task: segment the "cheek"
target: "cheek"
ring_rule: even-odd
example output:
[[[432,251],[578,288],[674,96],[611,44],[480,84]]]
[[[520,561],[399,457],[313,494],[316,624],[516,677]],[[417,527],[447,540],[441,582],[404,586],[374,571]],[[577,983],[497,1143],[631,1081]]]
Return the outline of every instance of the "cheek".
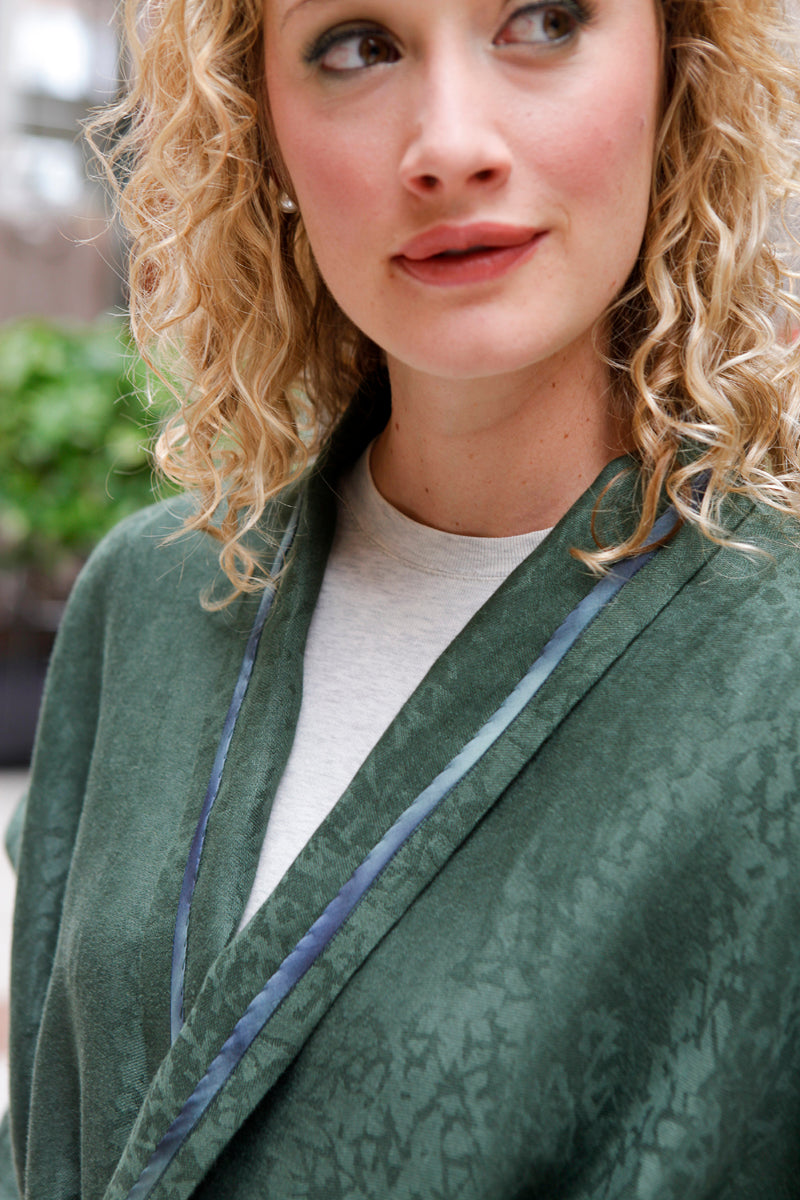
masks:
[[[590,90],[567,110],[582,115],[565,123],[563,108],[560,120],[538,128],[547,130],[530,149],[535,171],[539,172],[563,221],[562,228],[588,273],[608,262],[620,287],[639,253],[650,203],[655,134],[656,106],[652,81],[646,80],[644,85],[615,90],[607,85]]]
[[[625,96],[613,96],[599,104],[591,95],[577,111],[586,114],[566,124],[562,119],[559,127],[553,122],[546,137],[540,137],[533,150],[534,161],[564,188],[565,197],[590,200],[599,213],[604,204],[624,201],[634,205],[649,194],[654,150],[654,110],[637,95],[625,104]]]
[[[351,128],[340,118],[328,121],[318,109],[307,112],[299,105],[283,108],[279,101],[273,108],[273,119],[283,158],[299,202],[308,236],[315,251],[326,255],[341,253],[349,241],[363,241],[366,229],[365,222],[386,204],[386,162],[389,133],[383,126],[386,122],[359,123],[358,128]]]

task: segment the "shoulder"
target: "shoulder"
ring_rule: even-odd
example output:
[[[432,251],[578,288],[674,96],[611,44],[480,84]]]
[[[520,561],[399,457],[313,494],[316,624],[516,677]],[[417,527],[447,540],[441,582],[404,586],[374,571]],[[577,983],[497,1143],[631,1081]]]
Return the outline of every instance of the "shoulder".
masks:
[[[97,545],[76,580],[59,627],[50,674],[65,660],[84,659],[86,670],[90,661],[96,662],[96,671],[102,671],[102,663],[112,643],[123,644],[143,626],[175,625],[177,611],[187,615],[202,608],[201,598],[218,572],[216,544],[210,536],[182,533],[185,518],[191,513],[190,501],[180,496],[148,507],[119,522]]]
[[[137,595],[154,590],[165,591],[170,587],[164,581],[180,577],[183,587],[203,580],[207,585],[216,565],[216,543],[210,535],[185,531],[185,523],[193,511],[192,500],[186,496],[178,496],[147,507],[123,520],[106,535],[91,554],[76,584],[76,595],[101,592],[124,599],[132,585]]]
[[[104,640],[119,647],[141,645],[143,639],[162,640],[166,648],[178,633],[202,638],[216,625],[239,632],[243,622],[249,630],[252,605],[258,603],[258,593],[241,597],[229,606],[206,603],[230,596],[231,586],[219,563],[221,541],[208,532],[186,529],[186,523],[196,511],[194,498],[184,494],[155,503],[123,520],[106,535],[91,554],[73,588],[59,635],[59,641]],[[292,510],[308,487],[304,479],[268,504],[249,540],[270,564]]]
[[[202,595],[217,571],[216,544],[209,535],[182,534],[185,519],[191,512],[191,501],[179,496],[148,507],[123,520],[101,540],[79,574],[62,617],[48,673],[40,735],[48,732],[48,714],[55,710],[61,715],[69,707],[72,719],[86,719],[88,728],[94,718],[107,679],[119,671],[119,663],[126,655],[139,656],[146,632],[155,630],[164,655],[184,624],[189,628],[202,612]]]
[[[796,695],[796,664],[800,656],[800,523],[767,507],[748,505],[746,515],[733,526],[726,524],[731,544],[717,547],[696,530],[686,531],[688,540],[704,543],[705,564],[687,580],[675,597],[665,621],[675,645],[686,647],[686,661],[713,663],[720,671],[719,681],[734,670],[741,692],[750,692],[761,683],[769,688],[782,683]]]
[[[732,599],[746,600],[751,597],[754,603],[784,609],[800,630],[800,623],[797,619],[800,602],[800,523],[794,518],[763,505],[751,505],[744,517],[729,534],[731,545],[722,547],[712,560],[708,579]]]
[[[96,611],[99,607],[120,617],[128,613],[151,624],[160,613],[200,609],[202,596],[227,594],[229,586],[219,564],[220,541],[209,532],[186,529],[186,523],[195,512],[195,503],[189,495],[179,495],[149,506],[124,519],[103,538],[91,554],[77,580],[68,607],[67,616],[88,606]],[[271,514],[266,512],[263,520],[268,527]]]

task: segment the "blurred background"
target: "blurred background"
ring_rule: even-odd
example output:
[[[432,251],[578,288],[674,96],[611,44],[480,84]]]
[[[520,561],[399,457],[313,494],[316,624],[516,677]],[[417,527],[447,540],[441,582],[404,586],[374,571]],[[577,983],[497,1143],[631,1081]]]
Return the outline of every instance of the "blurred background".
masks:
[[[152,418],[143,402],[143,374],[127,338],[124,291],[120,279],[121,249],[78,129],[92,109],[113,99],[119,87],[119,46],[112,24],[114,0],[0,0],[0,439],[0,825],[3,831],[25,788],[30,750],[48,655],[69,588],[85,556],[105,530],[152,497],[147,448]],[[5,1107],[9,930],[13,903],[13,875],[0,851],[0,1110]]]
[[[82,560],[100,535],[120,518],[151,498],[146,446],[152,416],[141,401],[143,377],[127,339],[118,238],[106,217],[105,196],[78,130],[92,109],[113,99],[119,86],[119,46],[112,26],[113,0],[0,0],[0,307],[0,768],[20,768],[27,764],[46,661],[65,598]]]

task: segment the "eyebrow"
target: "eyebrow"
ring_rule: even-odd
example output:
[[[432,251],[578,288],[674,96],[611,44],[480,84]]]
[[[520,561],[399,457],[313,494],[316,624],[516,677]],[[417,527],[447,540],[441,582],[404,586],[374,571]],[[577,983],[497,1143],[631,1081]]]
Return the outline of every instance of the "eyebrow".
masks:
[[[290,18],[300,10],[311,4],[328,4],[334,2],[334,0],[298,0],[298,2],[290,6],[283,16],[280,23],[281,30]]]

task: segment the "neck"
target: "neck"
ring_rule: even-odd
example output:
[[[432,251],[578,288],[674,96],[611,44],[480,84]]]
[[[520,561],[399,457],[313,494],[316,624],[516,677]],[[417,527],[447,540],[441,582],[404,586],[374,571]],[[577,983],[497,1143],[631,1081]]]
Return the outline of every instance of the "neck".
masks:
[[[460,381],[431,379],[391,361],[392,415],[373,450],[371,465],[376,486],[389,502],[415,520],[445,531],[466,535],[500,537],[549,528],[561,518],[609,461],[625,451],[622,427],[609,410],[609,384],[607,372],[594,353],[581,362],[574,351],[559,360],[510,377]]]

